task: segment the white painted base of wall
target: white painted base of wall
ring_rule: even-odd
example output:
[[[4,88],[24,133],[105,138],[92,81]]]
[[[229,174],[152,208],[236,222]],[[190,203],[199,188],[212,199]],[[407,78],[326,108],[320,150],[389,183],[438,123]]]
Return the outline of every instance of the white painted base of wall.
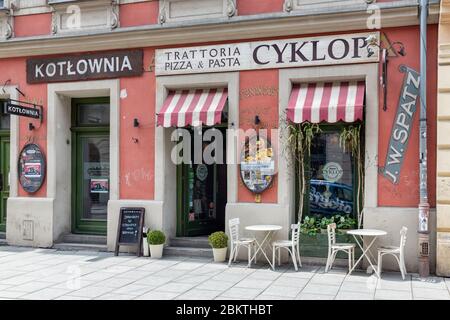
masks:
[[[23,246],[40,247],[48,248],[53,246],[54,241],[59,235],[55,234],[54,221],[54,199],[50,198],[9,197],[7,201],[7,209],[8,213],[6,231],[6,238],[9,245]],[[27,230],[27,225],[32,228],[29,233]]]

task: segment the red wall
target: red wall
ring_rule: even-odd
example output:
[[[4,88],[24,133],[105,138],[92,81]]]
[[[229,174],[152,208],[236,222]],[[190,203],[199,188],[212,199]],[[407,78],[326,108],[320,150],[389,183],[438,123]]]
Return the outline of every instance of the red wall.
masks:
[[[379,122],[379,154],[378,163],[381,168],[384,164],[392,127],[403,82],[404,74],[398,70],[399,65],[404,64],[420,72],[419,43],[419,30],[416,26],[412,28],[396,28],[383,30],[391,41],[401,41],[405,45],[406,53],[405,57],[390,58],[388,68],[388,80],[387,111],[382,111],[382,100],[380,95]],[[418,126],[420,103],[418,103],[406,153],[400,175],[400,179],[397,185],[392,184],[389,180],[380,174],[378,178],[378,206],[391,206],[414,207],[418,205],[419,197],[419,168],[418,164],[419,154],[419,133]],[[436,170],[436,138],[437,60],[437,26],[433,25],[428,28],[427,84],[428,150],[428,183],[429,199],[431,206],[435,206]]]
[[[155,109],[155,80],[154,73],[144,72],[144,75],[140,77],[122,78],[120,82],[121,84],[121,90],[126,90],[127,98],[121,98],[120,105],[120,116],[121,120],[120,135],[120,198],[127,199],[153,199],[154,195],[154,153],[155,147],[154,143]],[[144,50],[144,66],[150,65],[154,52],[153,48]],[[133,125],[133,118],[137,118],[140,124],[136,129]],[[133,138],[138,140],[137,144],[133,140]]]
[[[261,70],[257,71],[244,71],[240,72],[239,123],[240,128],[244,130],[251,129],[267,129],[270,138],[270,129],[278,127],[278,70]],[[277,179],[276,175],[270,188],[261,194],[261,202],[268,203],[277,203]],[[255,195],[246,188],[239,175],[238,198],[238,202],[255,202]],[[254,121],[257,114],[261,121],[260,125],[256,128]],[[264,89],[259,92],[266,92],[271,94],[253,94],[250,92],[257,92],[253,89]]]
[[[127,27],[143,25],[156,24],[158,23],[159,5],[159,1],[155,1],[151,2],[144,2],[128,4],[120,5],[120,27]]]
[[[277,12],[282,12],[283,8],[284,0],[238,0],[237,5],[238,15],[248,15],[264,13]]]
[[[51,13],[44,13],[46,14],[41,14],[18,16],[14,16],[14,33],[15,37],[37,36],[40,35],[49,35],[51,32],[51,21],[52,17]]]

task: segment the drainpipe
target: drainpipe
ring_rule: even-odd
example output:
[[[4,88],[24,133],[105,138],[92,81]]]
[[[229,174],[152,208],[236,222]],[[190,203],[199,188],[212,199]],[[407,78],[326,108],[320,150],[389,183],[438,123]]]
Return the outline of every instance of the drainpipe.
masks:
[[[429,209],[427,186],[427,108],[426,101],[427,69],[427,55],[426,51],[427,41],[427,27],[428,5],[428,0],[420,0],[420,125],[419,129],[420,133],[419,142],[419,195],[420,195],[419,210],[418,245],[418,257],[419,273],[421,277],[425,277],[429,276]]]

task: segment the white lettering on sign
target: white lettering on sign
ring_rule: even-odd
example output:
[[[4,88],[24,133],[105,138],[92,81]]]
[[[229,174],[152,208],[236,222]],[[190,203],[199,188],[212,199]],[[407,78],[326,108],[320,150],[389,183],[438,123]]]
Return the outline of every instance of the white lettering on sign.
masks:
[[[366,39],[370,36],[374,36],[379,40],[379,32],[357,34],[328,36],[283,40],[274,40],[259,42],[251,42],[198,47],[163,49],[156,50],[156,75],[163,75],[243,70],[292,67],[346,63],[378,62],[379,58],[377,49],[369,56]]]

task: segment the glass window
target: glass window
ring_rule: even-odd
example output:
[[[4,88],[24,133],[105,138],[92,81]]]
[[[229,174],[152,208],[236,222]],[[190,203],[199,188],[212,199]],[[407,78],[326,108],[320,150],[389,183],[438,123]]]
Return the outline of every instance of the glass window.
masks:
[[[352,156],[348,150],[344,151],[340,145],[340,130],[325,130],[315,136],[312,141],[309,168],[309,188],[310,192],[307,212],[312,215],[354,214],[353,192],[354,170],[354,166]]]
[[[0,117],[0,130],[9,130],[10,128],[10,115],[5,113],[6,107],[6,101],[0,101],[0,106],[1,110]]]
[[[81,103],[77,105],[77,125],[82,126],[105,126],[109,125],[110,121],[110,110],[109,103],[85,104]]]

